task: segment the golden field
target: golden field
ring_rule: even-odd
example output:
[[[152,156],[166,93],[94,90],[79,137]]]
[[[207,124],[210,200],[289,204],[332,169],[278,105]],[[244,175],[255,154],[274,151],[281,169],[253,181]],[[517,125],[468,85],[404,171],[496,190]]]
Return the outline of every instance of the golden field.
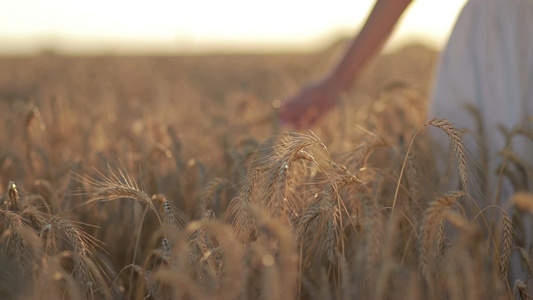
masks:
[[[529,196],[531,166],[505,148],[500,176],[521,192],[512,197],[513,205],[505,207],[493,199],[479,199],[485,190],[484,175],[461,141],[463,132],[445,120],[425,118],[438,52],[414,45],[376,58],[323,122],[308,132],[292,132],[279,125],[273,100],[288,96],[327,69],[343,52],[338,44],[323,52],[304,55],[241,55],[114,57],[66,57],[48,53],[34,57],[0,57],[0,202],[1,208],[0,299],[529,299],[532,265],[531,217],[533,198]],[[438,149],[426,130],[429,126],[439,130],[450,139],[450,149]],[[450,162],[446,172],[438,171],[437,162]],[[528,131],[508,132],[510,139]]]

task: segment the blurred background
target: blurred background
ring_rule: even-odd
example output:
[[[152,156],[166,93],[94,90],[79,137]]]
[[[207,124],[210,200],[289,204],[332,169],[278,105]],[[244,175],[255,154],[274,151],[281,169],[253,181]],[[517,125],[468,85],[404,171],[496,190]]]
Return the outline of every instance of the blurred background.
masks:
[[[125,153],[131,153],[130,165],[135,166],[142,153],[150,153],[153,144],[169,147],[177,137],[185,146],[181,150],[184,156],[214,166],[220,164],[225,153],[246,137],[261,141],[286,129],[279,125],[276,102],[295,93],[308,82],[322,75],[343,56],[346,41],[358,33],[375,2],[370,0],[288,1],[203,0],[199,1],[134,1],[0,0],[0,118],[1,144],[11,144],[26,136],[22,120],[34,120],[36,108],[47,130],[39,133],[41,147],[54,150],[54,164],[61,166],[80,159],[95,167],[104,162],[125,160]],[[336,141],[340,146],[349,145],[346,138],[357,139],[361,124],[383,136],[398,137],[397,131],[403,131],[404,115],[424,118],[439,55],[465,0],[436,1],[420,0],[411,4],[382,53],[368,64],[362,74],[342,96],[339,105],[314,130],[330,147]],[[26,175],[6,174],[0,176],[1,186]],[[377,124],[380,119],[386,120],[386,126]],[[394,123],[388,114],[399,117]]]
[[[315,52],[325,49],[337,40],[353,36],[359,30],[375,2],[371,0],[289,1],[278,0],[262,1],[227,0],[173,1],[157,0],[149,1],[115,0],[70,1],[66,0],[0,0],[0,55],[31,55],[43,52],[51,52],[72,55],[196,54],[229,53]],[[465,0],[436,1],[430,0],[419,0],[412,3],[387,46],[385,51],[392,51],[412,42],[422,43],[437,50],[441,49]]]

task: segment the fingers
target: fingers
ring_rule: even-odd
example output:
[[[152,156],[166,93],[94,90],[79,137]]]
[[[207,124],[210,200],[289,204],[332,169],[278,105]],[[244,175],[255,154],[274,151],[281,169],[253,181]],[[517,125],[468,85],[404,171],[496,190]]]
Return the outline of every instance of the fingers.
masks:
[[[308,129],[316,123],[320,119],[321,115],[320,111],[318,107],[313,105],[313,106],[305,108],[295,107],[292,105],[282,106],[280,113],[280,122],[282,126],[287,126],[293,128],[297,130],[303,130]]]
[[[331,109],[335,102],[330,99],[335,97],[333,92],[321,85],[312,85],[305,88],[298,94],[290,98],[285,99],[281,101],[280,114],[280,121],[282,125],[286,125],[298,129],[307,129],[317,123],[326,112]]]
[[[293,127],[297,127],[297,125],[299,122],[299,112],[298,108],[294,106],[294,100],[290,99],[286,99],[281,101],[280,113],[279,115],[281,124],[287,126]]]
[[[320,111],[317,106],[310,106],[301,116],[300,114],[299,123],[299,129],[308,129],[318,121],[321,115]]]

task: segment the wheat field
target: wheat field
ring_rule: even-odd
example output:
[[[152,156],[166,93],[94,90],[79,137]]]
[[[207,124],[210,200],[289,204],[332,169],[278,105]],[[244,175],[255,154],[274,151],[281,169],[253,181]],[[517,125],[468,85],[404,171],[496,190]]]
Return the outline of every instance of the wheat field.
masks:
[[[0,57],[0,217],[0,299],[530,299],[533,271],[531,166],[508,146],[499,153],[502,159],[498,174],[489,174],[484,168],[487,158],[473,156],[463,141],[464,131],[445,119],[425,117],[437,52],[415,45],[375,59],[351,90],[341,96],[338,107],[320,125],[310,131],[296,132],[280,127],[272,100],[291,94],[337,59],[342,50],[338,45],[320,53],[304,55],[238,55],[163,57],[64,57],[48,53],[37,57]],[[486,179],[491,176],[514,187],[515,193],[504,198],[497,187],[493,197]],[[533,134],[524,128],[502,130],[508,141],[518,137],[533,138]],[[439,130],[449,145],[441,148],[427,129]],[[475,108],[469,106],[473,118],[481,118]],[[483,141],[483,131],[469,132]]]

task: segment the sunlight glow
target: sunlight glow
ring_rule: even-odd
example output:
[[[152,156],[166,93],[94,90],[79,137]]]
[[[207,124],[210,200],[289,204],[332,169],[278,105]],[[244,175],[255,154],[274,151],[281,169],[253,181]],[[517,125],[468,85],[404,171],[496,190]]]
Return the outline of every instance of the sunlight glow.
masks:
[[[260,1],[228,0],[171,1],[159,0],[148,1],[122,0],[117,1],[101,0],[84,1],[50,0],[0,0],[2,9],[0,13],[0,52],[27,51],[31,52],[48,47],[65,52],[94,51],[107,51],[119,53],[154,51],[181,52],[246,50],[260,52],[281,50],[310,51],[323,48],[340,36],[353,36],[361,26],[375,1],[367,0],[352,1],[338,0],[316,2],[306,1],[284,1],[280,0]],[[447,37],[457,15],[466,0],[435,1],[431,0],[420,0],[414,2],[404,16],[391,41],[392,45],[414,38],[426,40],[430,45],[441,47]]]

